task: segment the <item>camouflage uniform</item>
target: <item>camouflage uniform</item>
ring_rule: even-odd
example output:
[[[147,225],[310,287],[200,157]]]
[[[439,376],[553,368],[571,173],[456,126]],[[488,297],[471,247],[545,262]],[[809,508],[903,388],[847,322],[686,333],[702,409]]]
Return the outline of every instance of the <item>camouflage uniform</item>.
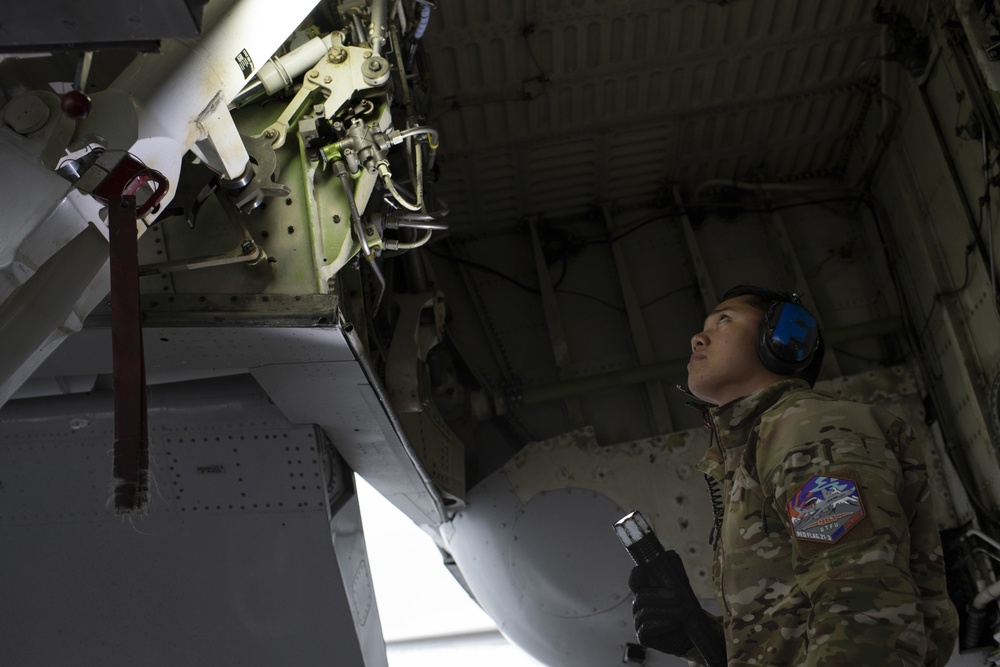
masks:
[[[878,407],[846,401],[810,390],[804,380],[790,379],[773,384],[750,396],[711,410],[715,440],[698,467],[722,484],[724,509],[713,572],[717,596],[721,602],[729,665],[944,665],[951,656],[958,628],[956,613],[947,595],[943,555],[933,510],[922,451],[909,425]],[[810,492],[832,480],[841,490],[826,497]],[[801,527],[807,523],[819,526],[814,533]]]

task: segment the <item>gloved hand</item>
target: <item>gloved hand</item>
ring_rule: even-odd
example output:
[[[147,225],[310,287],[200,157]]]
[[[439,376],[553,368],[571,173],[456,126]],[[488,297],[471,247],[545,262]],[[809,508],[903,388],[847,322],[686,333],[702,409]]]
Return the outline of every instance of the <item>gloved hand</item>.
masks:
[[[633,568],[628,581],[629,588],[635,593],[632,609],[637,638],[642,646],[677,656],[683,656],[693,648],[693,643],[683,625],[684,619],[692,614],[690,606],[685,603],[687,591],[679,588],[686,583],[667,586],[656,579],[645,566],[638,565]]]

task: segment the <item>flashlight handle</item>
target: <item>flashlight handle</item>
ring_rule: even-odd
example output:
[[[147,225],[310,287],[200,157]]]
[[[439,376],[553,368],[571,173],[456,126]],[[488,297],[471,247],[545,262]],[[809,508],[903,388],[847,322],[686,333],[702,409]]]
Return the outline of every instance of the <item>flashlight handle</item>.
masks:
[[[682,560],[675,551],[665,549],[655,534],[637,511],[620,520],[615,529],[636,565],[643,566],[664,587],[680,593],[679,603],[689,611],[683,622],[683,626],[695,648],[700,652],[708,667],[725,667],[727,663],[725,644],[719,628],[704,612],[690,585]],[[620,524],[631,520],[634,515],[638,515],[640,529],[630,525],[631,531],[617,530]]]

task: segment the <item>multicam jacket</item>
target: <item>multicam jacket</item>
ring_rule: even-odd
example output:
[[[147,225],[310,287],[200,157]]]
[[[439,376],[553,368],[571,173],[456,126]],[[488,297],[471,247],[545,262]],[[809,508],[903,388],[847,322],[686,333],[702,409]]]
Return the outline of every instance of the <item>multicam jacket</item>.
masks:
[[[722,485],[724,511],[715,553],[714,582],[722,608],[729,665],[944,665],[951,655],[958,629],[957,616],[946,592],[944,560],[922,452],[910,426],[878,407],[846,401],[810,390],[804,381],[793,379],[777,382],[747,397],[711,410],[715,438],[699,467]]]

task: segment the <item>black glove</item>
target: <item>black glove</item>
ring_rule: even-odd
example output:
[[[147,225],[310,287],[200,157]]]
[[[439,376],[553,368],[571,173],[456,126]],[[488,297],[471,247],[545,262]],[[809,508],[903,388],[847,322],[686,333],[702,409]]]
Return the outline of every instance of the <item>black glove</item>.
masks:
[[[667,586],[656,579],[645,566],[638,565],[633,568],[628,581],[629,588],[635,593],[632,609],[637,638],[642,646],[677,656],[683,656],[693,649],[693,644],[683,624],[685,619],[691,616],[692,611],[686,602],[687,590],[679,590],[682,584]]]

